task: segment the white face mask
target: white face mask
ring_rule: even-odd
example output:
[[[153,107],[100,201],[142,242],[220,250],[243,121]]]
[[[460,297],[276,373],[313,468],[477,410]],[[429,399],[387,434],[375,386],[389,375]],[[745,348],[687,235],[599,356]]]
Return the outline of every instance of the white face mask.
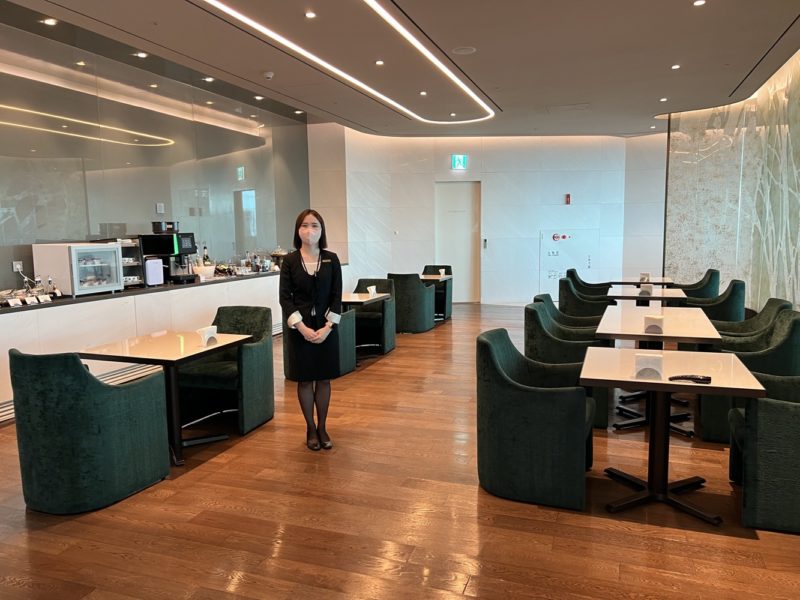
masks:
[[[304,220],[299,227],[298,232],[301,240],[307,244],[314,245],[318,243],[321,236],[322,230],[321,225],[318,220],[311,215],[309,215]]]

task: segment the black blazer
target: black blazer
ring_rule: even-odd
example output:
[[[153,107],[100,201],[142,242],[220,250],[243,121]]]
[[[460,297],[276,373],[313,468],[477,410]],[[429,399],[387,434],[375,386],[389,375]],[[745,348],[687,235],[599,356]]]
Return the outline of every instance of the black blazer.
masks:
[[[295,312],[299,311],[305,324],[315,330],[323,326],[328,319],[337,324],[342,310],[341,302],[342,288],[341,264],[336,253],[321,249],[321,260],[319,270],[315,276],[308,274],[304,268],[300,251],[294,251],[283,258],[280,275],[280,303],[285,321]]]

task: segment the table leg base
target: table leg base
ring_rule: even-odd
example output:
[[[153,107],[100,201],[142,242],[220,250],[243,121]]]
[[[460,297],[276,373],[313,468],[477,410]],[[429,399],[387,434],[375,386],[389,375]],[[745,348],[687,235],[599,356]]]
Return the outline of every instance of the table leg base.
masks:
[[[185,464],[185,461],[182,456],[178,457],[176,452],[174,448],[170,445],[170,453],[173,465],[177,466],[181,466]]]
[[[669,483],[666,494],[657,492],[649,489],[647,482],[642,479],[614,468],[608,468],[604,471],[610,478],[638,490],[633,494],[607,504],[606,508],[609,512],[614,513],[650,502],[663,502],[714,525],[719,525],[722,521],[721,517],[707,512],[688,502],[677,494],[695,489],[704,486],[705,479],[695,476]]]

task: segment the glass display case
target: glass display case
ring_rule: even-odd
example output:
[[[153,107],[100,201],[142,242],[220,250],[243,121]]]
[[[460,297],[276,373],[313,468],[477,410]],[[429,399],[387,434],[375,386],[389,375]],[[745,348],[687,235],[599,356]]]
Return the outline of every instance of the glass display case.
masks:
[[[35,271],[38,276],[52,277],[57,283],[64,294],[75,296],[96,293],[122,290],[124,286],[123,280],[121,247],[119,243],[61,243],[57,244],[32,244]]]

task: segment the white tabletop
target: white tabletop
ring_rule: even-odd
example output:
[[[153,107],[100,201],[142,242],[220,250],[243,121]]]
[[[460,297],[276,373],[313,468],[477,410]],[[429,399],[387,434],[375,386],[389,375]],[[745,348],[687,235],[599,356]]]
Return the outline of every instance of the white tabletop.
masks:
[[[734,353],[669,351],[588,347],[580,377],[580,384],[586,386],[620,387],[630,390],[669,391],[753,397],[765,397],[765,390]],[[661,379],[644,379],[635,377],[635,358],[637,354],[661,355],[663,359]],[[700,384],[688,381],[669,381],[668,377],[680,374],[708,375],[712,377],[710,384]]]
[[[227,345],[237,344],[252,337],[248,335],[227,334],[221,333],[216,334],[216,342],[211,342],[208,346],[204,346],[200,334],[194,331],[184,332],[166,330],[140,336],[124,339],[107,344],[83,349],[78,353],[84,358],[89,358],[97,360],[118,360],[122,362],[139,362],[148,361],[154,364],[177,363],[196,355],[202,354]]]
[[[633,285],[627,286],[618,286],[614,285],[609,289],[607,296],[612,299],[632,299],[653,300],[657,301],[664,300],[672,300],[685,299],[686,295],[682,289],[674,288],[665,288],[654,286],[651,295],[642,295],[642,288]]]
[[[342,293],[342,304],[356,305],[354,304],[363,305],[384,300],[392,296],[388,293],[378,293],[374,295],[370,295],[369,293]]]
[[[613,279],[608,282],[614,285],[635,285],[637,286],[642,283],[649,283],[655,285],[661,286],[673,283],[673,279],[669,277],[653,276],[650,277],[649,281],[644,282],[640,280],[638,276],[630,276],[628,277],[622,277],[618,279]]]
[[[436,282],[450,280],[454,277],[452,275],[448,275],[428,274],[423,274],[419,277],[425,281],[434,281]]]
[[[661,341],[707,343],[720,343],[721,336],[701,308],[665,307],[661,306],[643,307],[624,304],[616,306],[610,306],[606,309],[596,330],[597,338],[645,341]],[[662,326],[663,333],[645,333],[645,316],[663,316]]]

